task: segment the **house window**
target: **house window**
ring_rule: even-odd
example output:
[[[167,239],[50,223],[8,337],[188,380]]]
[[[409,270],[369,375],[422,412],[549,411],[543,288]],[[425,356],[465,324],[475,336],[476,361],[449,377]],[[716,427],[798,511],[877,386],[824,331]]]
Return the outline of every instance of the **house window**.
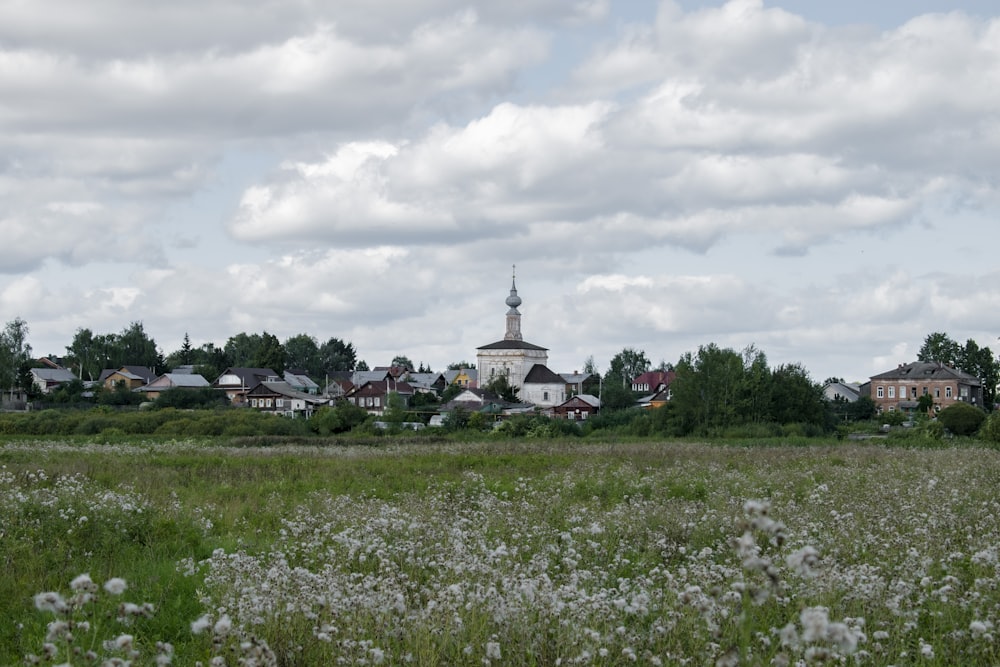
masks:
[[[895,398],[895,387],[893,386],[889,386],[888,389],[888,398],[893,399],[891,398]]]
[[[941,392],[940,387],[935,387],[934,392],[935,399],[936,398],[940,398]]]
[[[922,394],[926,396],[927,394],[928,396],[929,390],[927,386],[923,387]]]
[[[374,400],[374,406],[376,407],[380,407],[380,397],[375,397]]]
[[[878,386],[876,392],[877,398],[881,399],[884,398],[884,387],[882,386]]]
[[[548,401],[549,399],[549,393],[548,391],[544,391],[543,394],[543,401]]]
[[[890,405],[889,408],[889,412],[895,412],[895,407],[894,405]]]
[[[257,399],[251,399],[250,403],[252,408],[253,407],[256,408],[257,406]]]
[[[914,387],[911,387],[911,398],[916,398],[917,396],[917,390],[916,386],[912,386]]]
[[[266,407],[269,408],[273,407],[272,399],[271,398],[267,398],[269,399],[266,399]]]
[[[946,386],[945,389],[945,394],[946,398],[952,398],[953,396],[953,390],[951,386]]]
[[[284,400],[282,399],[276,399],[275,403],[276,407],[281,408],[284,406]]]

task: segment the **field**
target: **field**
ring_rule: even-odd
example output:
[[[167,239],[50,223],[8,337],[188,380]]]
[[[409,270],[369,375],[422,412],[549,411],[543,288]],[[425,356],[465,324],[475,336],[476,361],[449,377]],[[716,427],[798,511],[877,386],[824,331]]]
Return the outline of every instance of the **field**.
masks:
[[[186,442],[113,444],[14,442],[0,446],[0,664],[76,664],[483,665],[728,665],[747,664],[990,665],[1000,663],[995,629],[1000,618],[1000,451],[973,445],[933,449],[895,448],[872,444],[743,447],[688,443],[528,443],[238,447]]]

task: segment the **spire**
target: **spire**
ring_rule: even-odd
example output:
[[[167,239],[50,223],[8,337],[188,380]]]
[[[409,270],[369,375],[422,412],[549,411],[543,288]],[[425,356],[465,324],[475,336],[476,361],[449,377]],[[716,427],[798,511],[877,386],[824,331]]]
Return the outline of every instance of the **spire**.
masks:
[[[518,296],[516,288],[516,265],[512,265],[512,284],[510,294],[505,301],[506,305],[510,308],[507,313],[506,318],[506,332],[504,338],[506,340],[522,340],[520,324],[520,314],[517,308],[522,302],[521,298]]]

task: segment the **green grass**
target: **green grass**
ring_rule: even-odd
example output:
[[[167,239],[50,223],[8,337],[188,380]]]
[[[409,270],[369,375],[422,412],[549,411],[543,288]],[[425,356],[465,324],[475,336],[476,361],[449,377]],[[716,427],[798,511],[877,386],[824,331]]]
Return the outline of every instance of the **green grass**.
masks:
[[[173,644],[176,665],[210,658],[212,636],[191,634],[190,623],[204,614],[229,614],[241,630],[265,639],[283,665],[384,660],[388,664],[483,664],[489,643],[499,645],[501,664],[550,665],[558,658],[602,665],[630,663],[629,650],[643,663],[671,664],[683,658],[710,665],[730,649],[765,664],[783,651],[776,635],[807,607],[826,606],[831,621],[861,617],[868,640],[858,646],[872,664],[993,664],[1000,659],[994,644],[970,635],[973,621],[1000,625],[1000,566],[994,549],[1000,541],[1000,453],[984,448],[929,449],[827,441],[776,445],[573,441],[388,444],[357,446],[220,446],[217,441],[175,442],[140,440],[103,443],[31,440],[0,445],[0,530],[3,536],[0,617],[14,622],[0,624],[0,665],[21,664],[26,655],[40,652],[51,616],[35,610],[31,598],[42,591],[63,591],[83,571],[99,582],[118,576],[130,582],[123,599],[155,604],[156,615],[121,628],[113,618],[102,621],[103,639],[124,631],[134,634],[148,663],[157,640]],[[786,524],[787,542],[777,546],[765,528],[754,531],[757,550],[779,571],[781,588],[753,605],[748,591],[769,589],[767,578],[735,554],[732,540],[742,534],[747,499],[769,500],[773,518]],[[822,553],[822,574],[812,580],[795,574],[783,559],[808,544]],[[806,645],[784,651],[799,658]]]

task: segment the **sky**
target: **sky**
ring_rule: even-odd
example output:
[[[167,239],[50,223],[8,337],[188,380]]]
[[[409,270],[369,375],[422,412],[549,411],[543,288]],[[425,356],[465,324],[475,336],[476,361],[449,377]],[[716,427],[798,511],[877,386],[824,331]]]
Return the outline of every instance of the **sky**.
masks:
[[[514,264],[525,340],[549,348],[549,368],[570,373],[592,358],[600,371],[626,346],[668,364],[706,344],[763,350],[770,365],[801,363],[817,383],[833,376],[856,382],[914,359],[926,335],[937,332],[1000,350],[1000,6],[992,0],[661,0],[508,0],[502,3],[441,0],[236,1],[0,0],[0,320],[25,319],[34,353],[61,355],[79,328],[112,334],[139,320],[166,355],[179,348],[185,333],[196,347],[244,332],[350,340],[369,366],[387,365],[398,353],[442,371],[450,362],[475,361],[476,348],[502,338]]]

